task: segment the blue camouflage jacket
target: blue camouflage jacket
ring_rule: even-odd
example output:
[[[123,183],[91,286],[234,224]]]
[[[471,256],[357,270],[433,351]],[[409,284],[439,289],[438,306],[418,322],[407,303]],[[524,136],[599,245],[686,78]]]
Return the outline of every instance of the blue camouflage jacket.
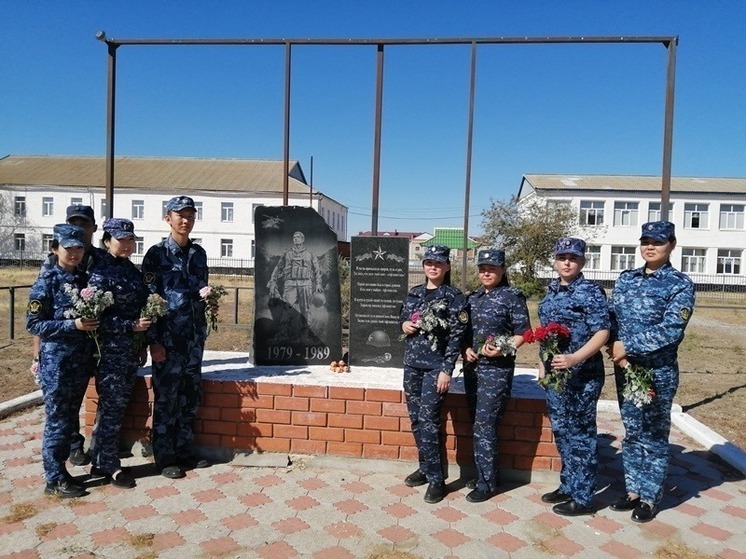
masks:
[[[405,346],[404,363],[408,366],[433,370],[437,369],[451,375],[460,351],[469,318],[467,301],[463,294],[456,288],[449,285],[442,285],[429,294],[423,285],[418,285],[410,290],[402,305],[400,313],[400,325],[411,319],[415,312],[436,317],[438,325],[433,329],[430,335],[422,328],[416,333],[406,337]]]
[[[26,321],[27,330],[33,335],[46,339],[61,341],[86,340],[86,332],[77,330],[75,326],[75,319],[64,317],[65,311],[72,309],[73,305],[70,296],[64,290],[65,284],[70,284],[73,288],[81,289],[86,286],[86,276],[78,270],[73,273],[68,271],[57,265],[51,267],[43,267],[30,292]]]
[[[499,286],[487,291],[481,286],[470,294],[468,300],[471,317],[470,327],[466,344],[478,353],[482,345],[489,336],[506,336],[520,335],[530,328],[530,320],[524,294],[516,288],[508,286]],[[496,365],[504,364],[509,365],[515,361],[515,356],[503,356],[492,358],[480,356],[480,360]]]
[[[142,274],[129,259],[116,257],[106,252],[91,270],[89,277],[89,285],[97,287],[103,291],[111,291],[114,297],[114,305],[104,310],[100,319],[100,330],[102,334],[113,334],[132,333],[134,324],[140,317],[140,313],[146,302],[149,292],[143,280]]]
[[[185,344],[196,337],[203,341],[206,335],[205,303],[200,299],[199,290],[208,285],[209,273],[206,251],[199,245],[190,241],[183,249],[170,237],[150,248],[143,259],[142,266],[143,277],[151,293],[158,293],[168,301],[168,311],[166,316],[159,319],[155,325],[149,329],[147,335],[149,343],[158,343],[166,347],[172,347]]]
[[[554,278],[549,284],[546,295],[539,305],[538,311],[540,322],[544,327],[551,322],[562,324],[570,330],[569,343],[560,349],[567,353],[573,353],[585,345],[598,331],[611,329],[606,296],[602,288],[596,283],[585,278],[582,273],[566,286],[561,285],[559,278]],[[588,373],[595,372],[603,376],[603,358],[600,351],[571,369]]]
[[[694,286],[690,278],[667,263],[655,272],[646,275],[644,267],[625,271],[617,279],[610,301],[611,341],[621,340],[629,357],[635,362],[648,366],[654,366],[665,363],[671,356],[675,356],[692,312],[695,300]]]

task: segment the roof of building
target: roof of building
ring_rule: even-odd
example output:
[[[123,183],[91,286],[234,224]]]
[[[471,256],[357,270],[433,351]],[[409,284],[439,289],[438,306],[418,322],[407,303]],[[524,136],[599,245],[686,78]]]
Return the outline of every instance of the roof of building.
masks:
[[[115,158],[114,188],[157,189],[187,191],[282,192],[282,160],[251,160],[247,159],[164,157],[136,157],[124,156]],[[55,186],[80,187],[104,187],[106,180],[105,158],[101,156],[70,156],[10,155],[0,159],[0,185]],[[298,161],[289,161],[288,173],[289,177],[288,189],[290,193],[308,193],[309,189]]]
[[[464,228],[434,228],[434,236],[430,239],[422,243],[422,246],[426,246],[441,245],[449,247],[451,249],[462,249],[464,242]],[[468,237],[467,248],[471,249],[479,246],[479,243]]]
[[[423,234],[422,232],[406,232],[395,230],[393,231],[379,231],[376,236],[397,237],[401,237],[406,238],[411,240],[416,238]],[[360,231],[357,236],[369,237],[373,236],[371,231]]]
[[[661,189],[661,176],[597,175],[577,175],[525,174],[522,179],[518,197],[524,197],[534,191],[540,190],[547,191],[593,191],[652,192],[659,193]],[[688,193],[733,193],[746,194],[746,178],[690,177],[671,177],[671,192]]]

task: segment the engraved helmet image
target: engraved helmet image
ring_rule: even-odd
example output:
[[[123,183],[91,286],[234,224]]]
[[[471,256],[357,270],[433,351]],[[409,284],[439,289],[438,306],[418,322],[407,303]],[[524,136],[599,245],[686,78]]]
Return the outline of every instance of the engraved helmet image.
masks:
[[[366,344],[376,347],[390,347],[390,338],[386,333],[381,330],[377,330],[370,333]]]
[[[317,292],[312,295],[314,296],[313,297],[312,302],[315,307],[321,307],[325,305],[326,303],[326,298],[323,292]]]

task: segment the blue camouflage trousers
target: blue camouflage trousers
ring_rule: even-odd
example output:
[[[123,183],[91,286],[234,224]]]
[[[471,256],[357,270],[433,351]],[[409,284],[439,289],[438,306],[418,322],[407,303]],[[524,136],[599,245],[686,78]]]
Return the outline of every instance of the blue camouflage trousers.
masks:
[[[101,341],[101,357],[96,375],[96,383],[98,394],[97,422],[93,432],[93,439],[96,443],[91,449],[92,463],[106,473],[112,474],[122,466],[118,455],[121,432],[125,413],[130,400],[139,363],[131,337],[120,335],[117,340]]]
[[[90,358],[90,346],[86,343],[74,343],[67,340],[59,342],[49,342],[43,340],[41,345],[39,378],[43,394],[46,418],[42,444],[42,459],[46,481],[50,483],[64,480],[68,474],[64,463],[70,451],[70,442],[74,427],[79,425],[78,419],[81,406],[89,380],[87,365]]]
[[[200,341],[183,349],[166,348],[167,356],[163,362],[153,363],[152,375],[154,394],[153,426],[152,431],[153,452],[157,466],[161,468],[179,463],[191,457],[194,434],[194,421],[201,402],[201,370],[204,342]]]
[[[604,377],[583,380],[575,374],[570,377],[563,392],[559,393],[552,389],[546,391],[548,412],[557,448],[561,458],[560,486],[559,490],[583,506],[590,506],[595,493],[598,464],[597,450],[598,446],[597,433],[597,404],[604,382]]]
[[[511,393],[514,371],[514,367],[496,367],[478,361],[476,366],[471,365],[464,368],[464,383],[467,402],[473,422],[474,448],[474,458],[477,474],[476,490],[495,492],[500,484],[499,469],[499,444],[498,429]]]
[[[669,440],[672,404],[678,387],[679,379],[678,363],[674,359],[673,364],[653,368],[653,383],[655,394],[652,403],[638,407],[630,401],[623,401],[624,371],[615,367],[615,377],[622,418],[625,428],[625,436],[622,446],[622,453],[626,491],[640,496],[641,500],[653,504],[658,504],[662,498],[669,461]]]
[[[411,367],[404,365],[403,387],[412,430],[419,453],[419,468],[426,476],[429,482],[437,484],[444,482],[444,470],[441,452],[440,435],[440,412],[446,393],[441,394],[437,392],[437,379],[441,369],[431,370]]]

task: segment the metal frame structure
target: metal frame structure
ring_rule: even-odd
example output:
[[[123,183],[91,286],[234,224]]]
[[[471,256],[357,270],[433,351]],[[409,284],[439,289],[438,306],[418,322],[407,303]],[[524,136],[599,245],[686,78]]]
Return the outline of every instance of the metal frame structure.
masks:
[[[378,235],[378,224],[383,86],[384,48],[388,46],[457,45],[471,45],[470,89],[469,98],[464,207],[464,227],[462,273],[463,282],[467,265],[467,255],[470,193],[477,49],[478,45],[521,44],[600,44],[661,43],[666,47],[668,56],[666,82],[661,191],[661,220],[667,220],[670,193],[673,134],[673,119],[677,36],[584,37],[580,36],[558,37],[497,37],[475,38],[333,39],[278,39],[240,38],[212,39],[190,38],[156,39],[120,39],[108,38],[103,30],[96,34],[96,38],[108,46],[107,98],[106,187],[108,218],[113,216],[114,160],[115,144],[116,53],[120,46],[221,46],[285,46],[285,93],[284,116],[283,183],[283,204],[287,206],[289,195],[288,178],[290,126],[291,68],[293,46],[375,46],[377,50],[371,224],[371,235]]]

